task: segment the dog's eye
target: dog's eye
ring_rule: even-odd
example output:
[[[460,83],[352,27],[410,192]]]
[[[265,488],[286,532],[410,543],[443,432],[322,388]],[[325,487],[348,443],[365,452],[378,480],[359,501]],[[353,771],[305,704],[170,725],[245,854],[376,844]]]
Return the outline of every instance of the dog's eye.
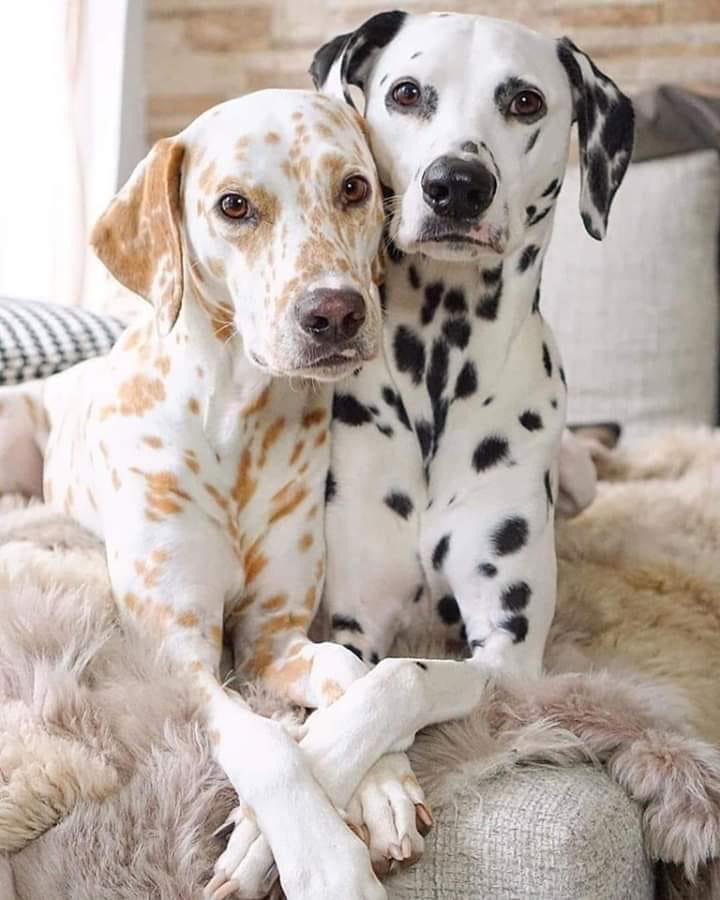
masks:
[[[240,220],[246,218],[249,212],[249,205],[246,199],[241,195],[237,193],[225,193],[220,199],[218,205],[223,215],[228,218],[234,220]]]
[[[509,109],[510,114],[519,118],[523,118],[536,117],[544,111],[545,107],[545,101],[541,94],[537,91],[525,89],[517,94],[512,100]]]
[[[421,95],[420,87],[417,83],[411,80],[405,80],[394,86],[391,93],[394,101],[399,105],[407,107],[415,105],[419,102]]]
[[[358,174],[347,178],[343,181],[342,188],[342,200],[347,205],[357,206],[365,201],[369,195],[370,191],[370,186],[367,180]]]

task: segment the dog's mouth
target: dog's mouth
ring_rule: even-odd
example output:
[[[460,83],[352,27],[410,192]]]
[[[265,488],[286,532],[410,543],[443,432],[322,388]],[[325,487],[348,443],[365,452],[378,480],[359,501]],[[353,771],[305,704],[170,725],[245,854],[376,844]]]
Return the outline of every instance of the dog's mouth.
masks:
[[[297,367],[292,374],[320,380],[338,380],[353,371],[361,367],[363,363],[373,358],[374,354],[360,344],[353,344],[345,347],[335,348],[322,353],[312,352],[300,360]]]
[[[421,228],[417,240],[418,246],[437,245],[442,245],[443,249],[460,252],[466,252],[470,250],[488,250],[498,254],[504,254],[507,236],[504,229],[486,223],[472,224],[459,224],[441,222],[437,220],[431,220],[425,222]]]

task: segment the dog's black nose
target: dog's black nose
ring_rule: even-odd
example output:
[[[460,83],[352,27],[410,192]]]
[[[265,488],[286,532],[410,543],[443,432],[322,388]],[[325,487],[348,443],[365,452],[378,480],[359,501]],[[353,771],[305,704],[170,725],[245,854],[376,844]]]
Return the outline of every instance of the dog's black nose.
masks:
[[[498,185],[495,176],[479,160],[467,160],[443,155],[430,164],[422,176],[421,184],[425,201],[438,216],[463,220],[474,220],[490,207]]]
[[[353,338],[359,330],[366,318],[365,301],[357,291],[351,290],[321,288],[313,291],[298,302],[296,309],[296,317],[302,331],[311,336],[318,342],[330,344]]]

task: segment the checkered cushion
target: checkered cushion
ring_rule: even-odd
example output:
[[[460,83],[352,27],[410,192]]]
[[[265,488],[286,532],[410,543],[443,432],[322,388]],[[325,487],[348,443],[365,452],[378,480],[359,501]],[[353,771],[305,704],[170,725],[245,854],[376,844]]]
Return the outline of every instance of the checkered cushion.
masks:
[[[48,303],[0,299],[0,384],[13,384],[28,380],[45,377],[69,367],[78,362],[108,352],[125,326],[117,319],[101,316],[79,308],[70,308]]]

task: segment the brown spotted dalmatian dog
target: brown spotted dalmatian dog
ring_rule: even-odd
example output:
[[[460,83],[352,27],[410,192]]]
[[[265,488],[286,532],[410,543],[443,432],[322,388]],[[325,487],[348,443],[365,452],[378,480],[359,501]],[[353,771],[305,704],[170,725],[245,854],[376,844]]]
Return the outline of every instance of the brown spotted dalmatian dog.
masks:
[[[344,103],[312,92],[267,91],[222,104],[203,115],[181,133],[156,145],[97,224],[92,238],[96,252],[117,279],[153,304],[106,357],[89,361],[53,378],[0,392],[0,489],[40,493],[104,540],[113,592],[126,623],[147,633],[196,681],[216,758],[242,799],[207,896],[265,897],[277,876],[289,900],[381,900],[385,896],[360,835],[381,858],[404,861],[418,857],[430,818],[402,750],[421,725],[454,713],[441,696],[406,707],[388,728],[379,699],[395,704],[421,671],[412,660],[373,671],[365,683],[366,666],[341,645],[311,642],[306,632],[320,602],[325,568],[324,497],[328,467],[332,383],[377,354],[381,324],[377,261],[384,220],[381,189],[358,115]],[[218,679],[224,633],[231,640],[239,674],[258,678],[302,706],[318,708],[297,744],[278,723],[259,717]]]
[[[335,639],[372,664],[384,656],[397,632],[413,623],[428,603],[445,624],[460,628],[476,661],[499,673],[530,677],[540,674],[545,641],[554,611],[556,583],[553,514],[558,498],[558,451],[565,418],[566,381],[558,350],[540,308],[541,271],[567,160],[571,125],[577,122],[582,183],[579,209],[586,229],[596,240],[604,236],[610,205],[630,161],[634,116],[629,100],[569,39],[553,40],[512,23],[477,16],[448,14],[412,15],[395,11],[375,15],[353,33],[340,35],[317,51],[311,70],[316,86],[351,102],[363,93],[372,149],[386,193],[388,265],[384,287],[385,317],[383,354],[336,388],[333,404],[332,465],[326,491],[328,555],[325,601]]]

